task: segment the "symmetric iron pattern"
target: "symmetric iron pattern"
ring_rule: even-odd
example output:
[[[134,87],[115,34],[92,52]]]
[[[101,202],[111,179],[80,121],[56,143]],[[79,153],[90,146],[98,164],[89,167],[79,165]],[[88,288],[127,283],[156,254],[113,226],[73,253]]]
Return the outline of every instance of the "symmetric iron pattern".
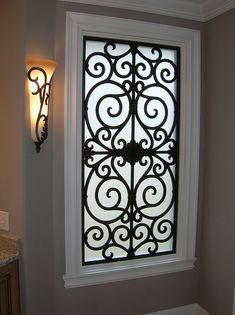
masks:
[[[134,42],[84,37],[83,98],[83,166],[82,206],[83,236],[83,264],[99,263],[153,256],[174,253],[176,249],[177,197],[179,130],[179,108],[180,50],[176,47]]]

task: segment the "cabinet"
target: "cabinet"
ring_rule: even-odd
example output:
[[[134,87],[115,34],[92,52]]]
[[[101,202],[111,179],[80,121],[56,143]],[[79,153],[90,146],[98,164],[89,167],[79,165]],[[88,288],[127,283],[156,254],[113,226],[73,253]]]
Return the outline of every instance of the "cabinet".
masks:
[[[18,260],[9,263],[1,267],[0,268],[0,315],[20,315],[19,285],[18,264]]]

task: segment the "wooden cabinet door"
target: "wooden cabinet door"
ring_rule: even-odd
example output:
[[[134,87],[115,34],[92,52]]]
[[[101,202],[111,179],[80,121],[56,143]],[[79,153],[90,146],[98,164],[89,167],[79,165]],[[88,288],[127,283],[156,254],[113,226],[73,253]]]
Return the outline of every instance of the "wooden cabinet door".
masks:
[[[0,315],[8,315],[12,314],[11,305],[11,300],[10,281],[10,273],[5,273],[0,276]]]
[[[19,292],[18,271],[18,262],[16,261],[0,268],[0,315],[20,315],[19,300]]]

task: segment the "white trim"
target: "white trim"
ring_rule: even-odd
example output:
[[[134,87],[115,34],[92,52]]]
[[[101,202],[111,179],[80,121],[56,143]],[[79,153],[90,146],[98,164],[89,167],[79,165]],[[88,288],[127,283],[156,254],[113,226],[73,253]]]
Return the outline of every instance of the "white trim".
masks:
[[[159,263],[156,267],[156,263],[151,265],[146,259],[143,259],[142,264],[138,264],[138,266],[131,266],[132,262],[127,262],[120,264],[116,263],[112,263],[112,266],[107,265],[98,267],[96,265],[94,271],[94,266],[89,268],[84,268],[84,270],[80,270],[80,275],[74,274],[76,275],[66,273],[63,278],[65,282],[65,288],[72,288],[82,286],[93,285],[117,281],[121,281],[140,278],[163,274],[171,273],[175,272],[188,270],[194,267],[194,260],[182,261],[178,261],[174,260],[170,261],[166,259],[161,261],[161,266]],[[157,266],[158,270],[155,270]]]
[[[134,0],[57,0],[60,1],[64,1],[80,3],[110,7],[151,13],[188,19],[192,20],[203,21],[207,21],[235,7],[235,0],[207,0],[203,1],[195,0]]]
[[[73,287],[148,276],[191,269],[194,265],[195,257],[196,224],[197,210],[197,194],[199,159],[199,134],[200,126],[199,122],[200,110],[200,32],[192,30],[145,22],[100,16],[67,12],[67,17],[65,99],[65,223],[66,245],[66,262],[65,287]],[[82,71],[82,60],[78,57],[82,55],[82,43],[83,35],[92,35],[101,37],[118,38],[171,45],[176,45],[181,48],[181,62],[182,66],[181,73],[181,122],[180,147],[181,165],[179,179],[179,193],[178,216],[179,216],[177,234],[177,253],[172,255],[140,259],[133,261],[121,262],[96,266],[81,266],[79,258],[81,257],[81,245],[79,212],[81,196],[79,187],[81,187],[80,176],[81,165],[77,163],[81,158],[80,148],[81,144],[81,110],[79,93],[82,89],[81,75]]]
[[[226,12],[235,7],[235,0],[206,0],[204,6],[204,20],[207,21]]]
[[[161,311],[145,314],[146,315],[190,315],[210,315],[204,309],[197,304],[190,304],[192,305],[187,305],[180,307],[175,308]]]

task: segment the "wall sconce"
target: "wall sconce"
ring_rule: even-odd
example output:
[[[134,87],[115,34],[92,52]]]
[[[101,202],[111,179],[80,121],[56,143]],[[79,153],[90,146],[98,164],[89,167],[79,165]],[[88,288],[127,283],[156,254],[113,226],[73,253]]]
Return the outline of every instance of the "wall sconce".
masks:
[[[52,79],[55,69],[57,65],[57,62],[47,59],[27,59],[26,64],[27,71],[27,75],[29,86],[30,100],[29,98],[30,106],[31,134],[33,140],[36,146],[36,151],[40,153],[40,147],[43,142],[47,139],[48,133],[48,117],[49,103],[51,84]]]

